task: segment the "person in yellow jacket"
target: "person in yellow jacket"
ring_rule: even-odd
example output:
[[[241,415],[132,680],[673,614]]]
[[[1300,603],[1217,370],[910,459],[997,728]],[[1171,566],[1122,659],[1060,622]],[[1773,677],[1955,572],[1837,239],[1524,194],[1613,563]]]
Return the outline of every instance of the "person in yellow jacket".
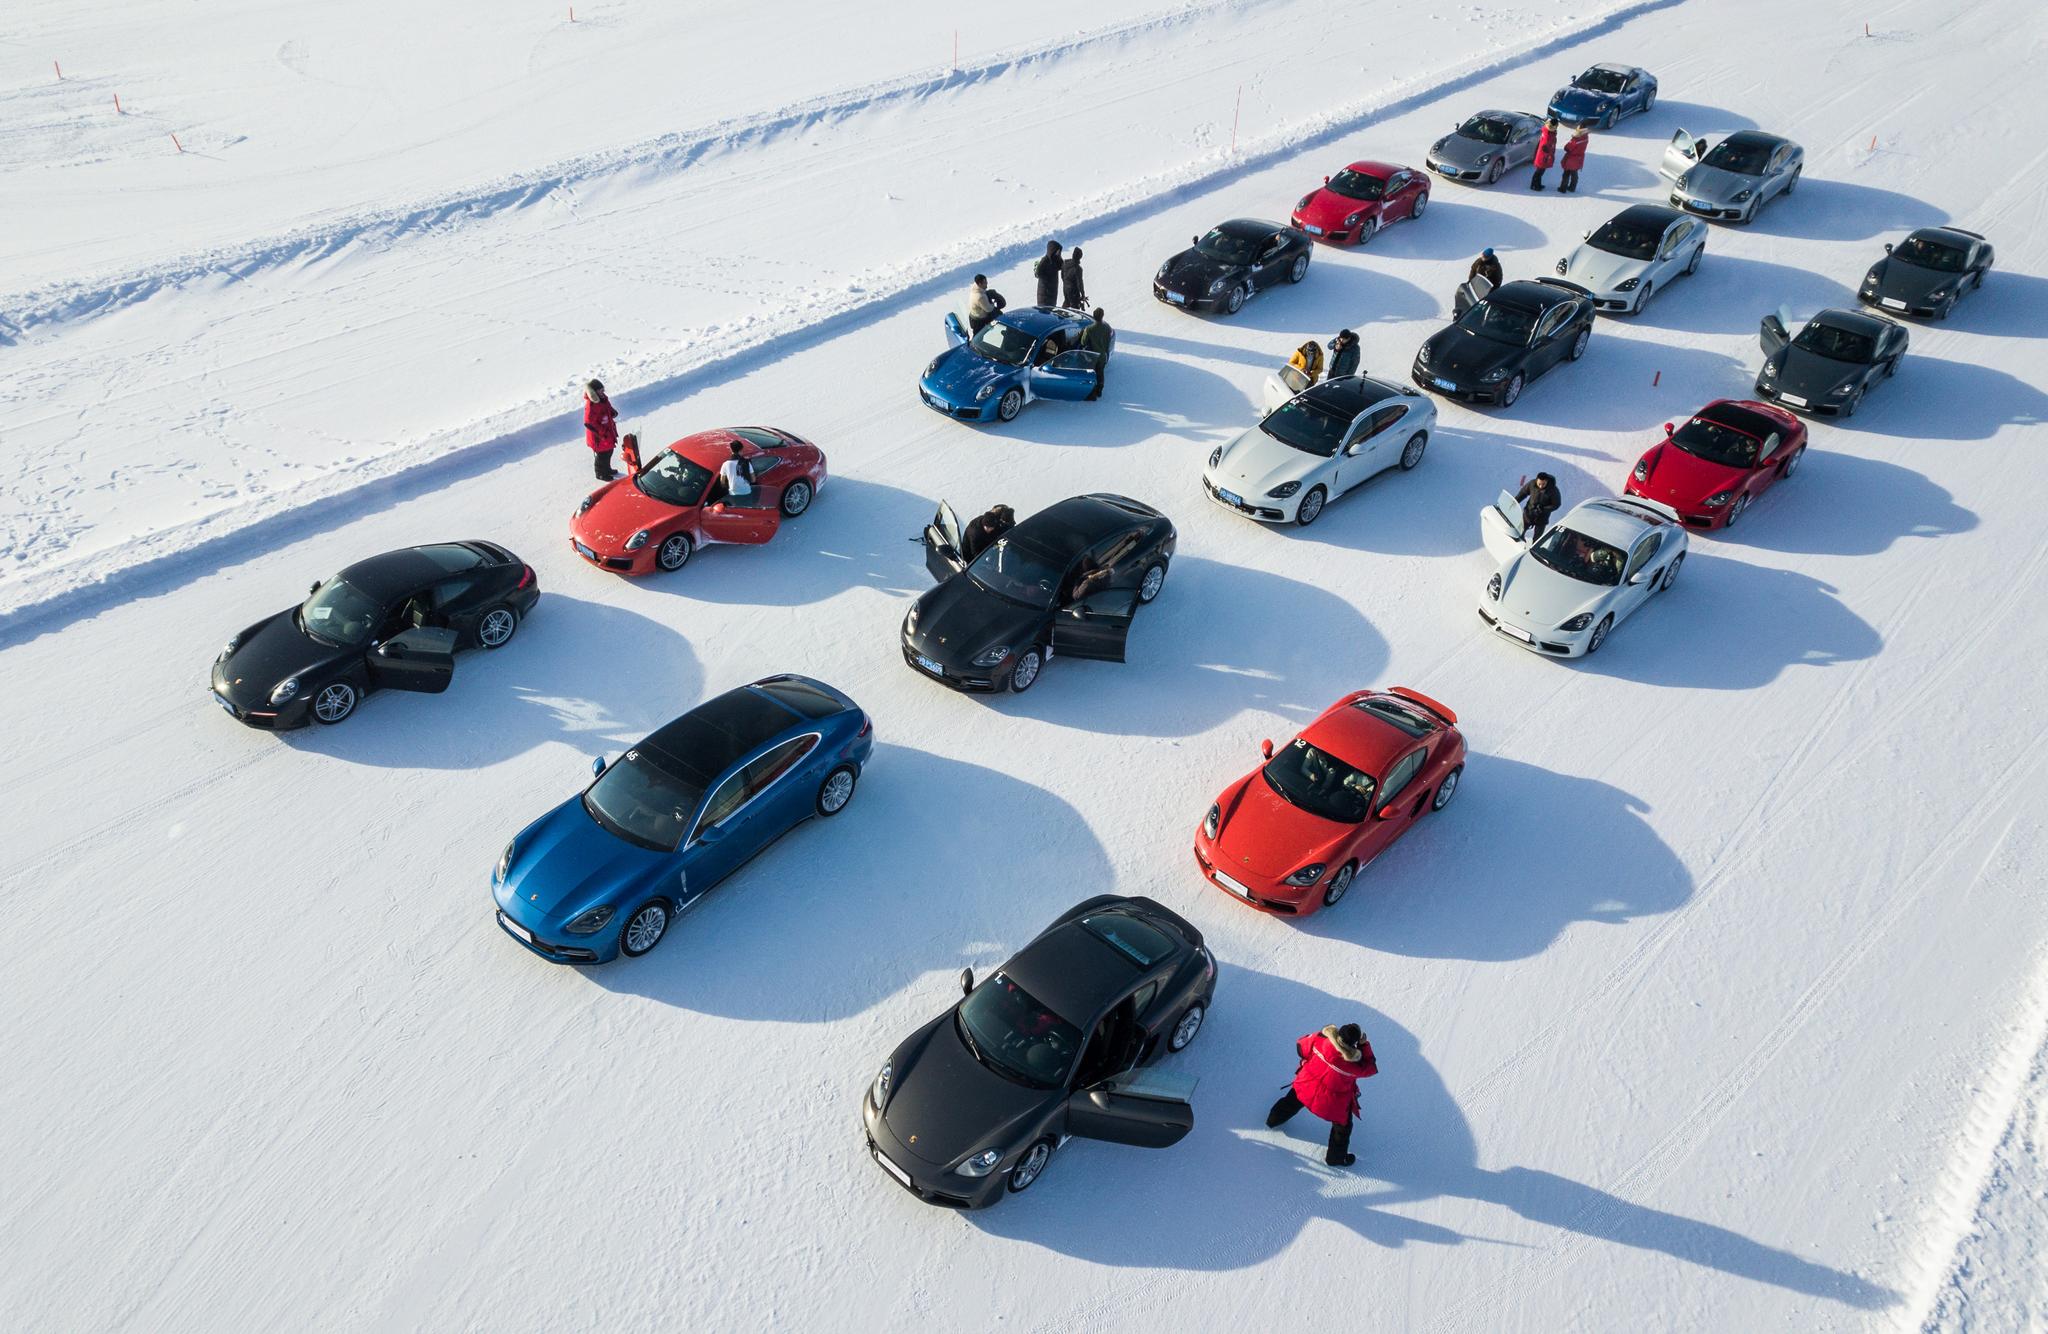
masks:
[[[1302,374],[1310,385],[1315,384],[1321,377],[1323,366],[1323,352],[1321,346],[1312,339],[1299,346],[1290,359],[1288,365]]]

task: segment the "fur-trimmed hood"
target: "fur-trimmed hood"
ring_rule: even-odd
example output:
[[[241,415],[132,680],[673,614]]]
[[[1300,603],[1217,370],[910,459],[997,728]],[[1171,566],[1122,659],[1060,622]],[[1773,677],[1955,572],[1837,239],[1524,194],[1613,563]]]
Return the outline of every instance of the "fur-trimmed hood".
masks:
[[[1361,1046],[1352,1046],[1345,1043],[1337,1025],[1327,1025],[1322,1028],[1321,1033],[1336,1049],[1345,1060],[1355,1063],[1361,1062],[1363,1058],[1364,1044],[1366,1040],[1361,1033]]]

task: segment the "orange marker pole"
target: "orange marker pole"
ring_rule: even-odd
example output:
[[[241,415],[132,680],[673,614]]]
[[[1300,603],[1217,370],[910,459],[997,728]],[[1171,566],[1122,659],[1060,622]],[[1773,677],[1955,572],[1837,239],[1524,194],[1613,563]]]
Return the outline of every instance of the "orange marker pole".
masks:
[[[1657,387],[1661,380],[1661,369],[1654,374],[1653,379],[1653,387]]]
[[[113,96],[114,103],[118,114],[123,116],[125,113],[121,106],[117,92]]]
[[[1236,102],[1233,115],[1233,127],[1230,152],[1235,156],[1239,124],[1241,116],[1242,84],[1239,84],[1237,91]]]
[[[63,78],[61,70],[61,64],[53,59],[53,67],[56,73],[56,79],[61,82]]]
[[[1877,146],[1877,135],[1874,134],[1870,144],[1870,151],[1874,152]]]
[[[173,131],[170,136],[173,140],[174,146],[179,153],[183,153],[182,145]]]

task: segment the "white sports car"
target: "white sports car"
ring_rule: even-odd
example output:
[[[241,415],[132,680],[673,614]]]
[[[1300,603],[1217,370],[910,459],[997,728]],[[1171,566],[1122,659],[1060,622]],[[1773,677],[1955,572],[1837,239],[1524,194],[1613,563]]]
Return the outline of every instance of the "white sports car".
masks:
[[[1659,205],[1638,204],[1628,207],[1597,229],[1586,234],[1586,241],[1556,265],[1556,272],[1586,289],[1599,310],[1639,314],[1655,291],[1696,270],[1704,255],[1708,228],[1706,223]]]
[[[1313,523],[1330,500],[1388,468],[1413,469],[1421,460],[1436,424],[1435,404],[1414,390],[1361,375],[1331,379],[1292,396],[1235,440],[1212,451],[1202,478],[1205,492],[1217,502],[1264,523]]]
[[[1542,654],[1572,658],[1597,651],[1615,626],[1675,581],[1688,547],[1688,535],[1676,512],[1666,505],[1633,497],[1605,497],[1582,502],[1530,544],[1524,541],[1521,504],[1505,491],[1495,503],[1480,512],[1485,550],[1501,564],[1479,597],[1479,616],[1500,635]]]

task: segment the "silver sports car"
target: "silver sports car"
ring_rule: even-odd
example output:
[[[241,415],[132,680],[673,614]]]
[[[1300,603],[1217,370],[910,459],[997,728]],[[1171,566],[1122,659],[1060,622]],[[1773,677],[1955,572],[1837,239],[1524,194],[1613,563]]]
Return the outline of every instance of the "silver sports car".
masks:
[[[1750,223],[1768,200],[1794,191],[1803,167],[1803,148],[1785,138],[1757,131],[1734,132],[1713,146],[1681,129],[1674,135],[1663,156],[1659,174],[1673,183],[1670,200],[1672,206],[1709,219]]]
[[[1450,179],[1483,184],[1496,182],[1506,170],[1531,163],[1543,121],[1532,113],[1488,110],[1475,114],[1456,127],[1453,133],[1437,141],[1426,156],[1428,169]]]

